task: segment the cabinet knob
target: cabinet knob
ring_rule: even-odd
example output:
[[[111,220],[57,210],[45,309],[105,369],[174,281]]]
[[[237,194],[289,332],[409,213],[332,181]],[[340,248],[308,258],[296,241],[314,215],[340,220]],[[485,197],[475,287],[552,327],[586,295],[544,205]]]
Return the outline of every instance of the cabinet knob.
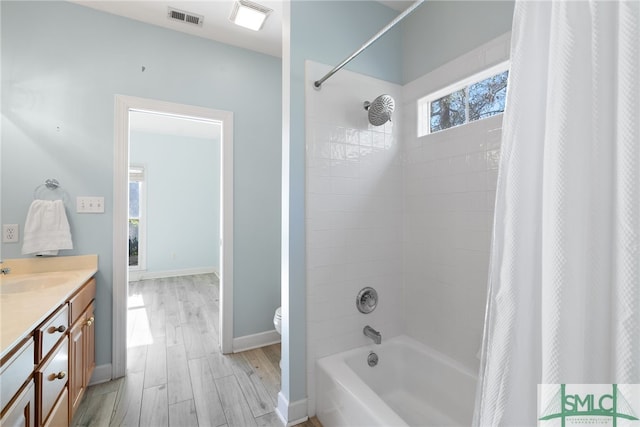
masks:
[[[66,329],[67,329],[65,325],[61,325],[57,327],[53,326],[49,328],[49,333],[53,333],[52,334],[56,332],[62,333],[66,331]]]
[[[50,378],[51,382],[52,381],[56,379],[63,379],[66,377],[67,373],[64,371],[60,371],[60,372],[56,374],[52,374]]]
[[[86,324],[89,325],[91,325],[94,321],[94,319],[95,321],[94,316],[92,316],[87,320]]]

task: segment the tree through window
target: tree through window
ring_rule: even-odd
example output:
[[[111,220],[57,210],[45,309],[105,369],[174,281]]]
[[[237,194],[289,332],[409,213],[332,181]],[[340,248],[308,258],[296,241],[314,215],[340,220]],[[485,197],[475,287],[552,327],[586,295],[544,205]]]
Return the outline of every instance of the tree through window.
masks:
[[[420,136],[436,132],[495,115],[504,112],[508,77],[508,71],[505,64],[500,72],[487,77],[487,72],[481,73],[454,86],[444,91],[445,95],[430,95],[419,100],[418,105],[420,113]],[[442,94],[443,90],[437,93]]]
[[[469,114],[469,121],[473,121],[489,117],[504,112],[506,91],[508,76],[508,70],[496,75],[490,77],[472,85],[468,86]]]

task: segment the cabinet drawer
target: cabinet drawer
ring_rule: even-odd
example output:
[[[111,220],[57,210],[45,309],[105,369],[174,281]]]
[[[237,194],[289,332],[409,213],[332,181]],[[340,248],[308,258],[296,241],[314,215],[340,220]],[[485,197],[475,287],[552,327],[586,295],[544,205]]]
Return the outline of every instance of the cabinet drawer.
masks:
[[[34,366],[35,345],[32,337],[28,338],[0,368],[0,409],[4,409],[21,387],[29,378],[33,372]]]
[[[35,330],[35,335],[37,346],[37,362],[41,361],[57,343],[61,339],[65,336],[65,334],[69,327],[69,310],[67,304],[64,304],[61,308],[56,311],[51,317]]]
[[[38,389],[39,405],[39,420],[41,424],[48,416],[58,397],[67,384],[68,376],[68,338],[65,337],[52,352],[47,358],[40,369],[36,373]]]
[[[86,308],[95,297],[96,291],[96,282],[94,278],[92,278],[84,285],[82,287],[69,301],[71,312],[71,318],[70,320],[72,326],[76,321],[82,314]]]
[[[13,427],[35,427],[35,385],[32,379],[19,395],[14,403],[9,407],[0,420],[0,426]]]

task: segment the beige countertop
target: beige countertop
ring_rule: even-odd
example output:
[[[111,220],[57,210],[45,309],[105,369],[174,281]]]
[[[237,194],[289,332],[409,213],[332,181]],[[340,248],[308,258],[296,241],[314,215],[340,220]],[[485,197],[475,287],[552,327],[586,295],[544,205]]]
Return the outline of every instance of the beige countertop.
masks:
[[[0,358],[4,357],[13,346],[17,344],[23,339],[72,295],[75,290],[93,276],[97,271],[97,255],[63,257],[12,259],[2,261],[2,267],[12,269],[8,275],[0,275]]]

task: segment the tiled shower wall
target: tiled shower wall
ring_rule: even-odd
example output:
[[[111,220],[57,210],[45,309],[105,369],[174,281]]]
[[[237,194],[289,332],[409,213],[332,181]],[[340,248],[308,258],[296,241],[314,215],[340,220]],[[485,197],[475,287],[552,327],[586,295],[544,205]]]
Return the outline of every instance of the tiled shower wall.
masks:
[[[321,357],[372,343],[362,332],[365,325],[370,325],[381,332],[384,340],[403,332],[402,255],[402,166],[399,134],[400,122],[392,122],[380,127],[369,125],[363,103],[384,93],[392,95],[396,101],[395,117],[401,117],[401,86],[342,70],[325,83],[319,91],[312,88],[312,82],[331,68],[312,62],[306,62],[306,164],[307,312],[308,389],[311,415],[315,413],[315,360]],[[365,286],[373,286],[379,294],[379,304],[374,312],[366,315],[358,312],[355,303],[357,292]]]
[[[510,38],[507,34],[402,87],[344,70],[336,74],[319,91],[312,89],[312,82],[331,68],[308,61],[306,65],[306,149],[307,331],[309,414],[315,414],[315,363],[318,358],[372,343],[361,331],[368,324],[382,332],[383,340],[406,333],[476,372],[484,318],[491,233],[500,145],[502,115],[420,138],[416,136],[417,99],[508,59]],[[369,126],[362,103],[384,93],[392,95],[396,101],[394,121],[382,127]],[[369,315],[360,314],[354,305],[357,293],[363,286],[373,286],[381,298],[378,308]]]
[[[417,99],[508,59],[510,36],[506,34],[426,75],[404,86],[405,122],[403,143],[404,157],[404,281],[406,333],[438,351],[458,361],[475,373],[479,364],[477,356],[481,344],[487,288],[488,268],[501,136],[502,115],[496,116],[422,137],[416,137]]]

